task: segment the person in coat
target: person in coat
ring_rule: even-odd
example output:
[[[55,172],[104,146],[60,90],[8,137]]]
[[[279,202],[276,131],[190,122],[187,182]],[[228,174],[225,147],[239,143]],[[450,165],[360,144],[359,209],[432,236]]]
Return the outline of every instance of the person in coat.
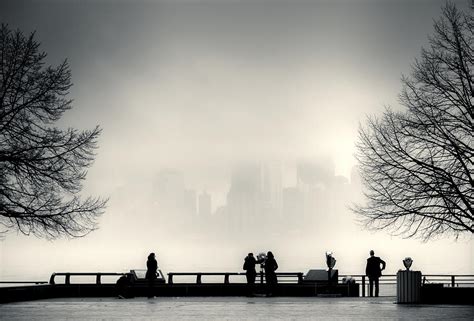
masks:
[[[369,279],[369,293],[371,298],[373,295],[373,289],[375,284],[375,296],[378,297],[379,295],[379,279],[382,274],[381,271],[385,269],[387,263],[379,257],[374,256],[374,252],[372,249],[370,252],[370,256],[367,260],[366,270],[365,273]]]
[[[158,267],[156,258],[155,257],[155,253],[150,253],[149,255],[146,263],[147,267],[147,271],[145,277],[148,281],[149,288],[148,291],[148,298],[152,298],[154,295],[153,296],[153,291],[154,283],[157,278],[157,271]]]
[[[257,263],[257,261],[253,255],[253,253],[248,253],[247,257],[245,257],[243,268],[245,270],[247,282],[249,284],[255,284],[256,274],[257,274],[255,266]]]
[[[274,272],[278,269],[278,265],[274,257],[273,253],[270,251],[267,253],[267,257],[265,261],[265,265],[264,267],[265,271],[265,275],[267,286],[267,296],[272,296],[274,291],[277,284],[277,279],[276,272]]]

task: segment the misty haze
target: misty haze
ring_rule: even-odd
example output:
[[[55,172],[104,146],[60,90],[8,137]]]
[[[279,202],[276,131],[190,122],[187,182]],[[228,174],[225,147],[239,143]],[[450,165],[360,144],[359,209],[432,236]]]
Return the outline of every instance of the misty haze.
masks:
[[[0,279],[48,279],[52,272],[77,271],[126,271],[146,268],[147,254],[155,252],[162,272],[224,271],[241,272],[243,260],[247,253],[273,251],[281,271],[306,271],[312,268],[326,268],[325,251],[333,251],[340,274],[363,274],[371,248],[387,262],[386,274],[394,274],[403,267],[402,260],[409,255],[414,259],[413,268],[427,273],[474,274],[474,265],[472,233],[465,233],[457,239],[449,235],[424,242],[416,238],[405,239],[382,231],[368,231],[349,207],[363,201],[361,179],[355,157],[358,129],[367,116],[382,113],[386,105],[401,111],[398,98],[401,75],[410,73],[410,66],[425,45],[444,1],[344,1],[303,2],[277,1],[116,1],[7,1],[0,3],[0,21],[27,34],[34,31],[49,64],[57,65],[67,57],[72,73],[71,97],[73,108],[58,121],[61,128],[91,129],[98,124],[102,129],[94,162],[89,169],[81,194],[109,198],[105,212],[98,221],[98,229],[81,238],[47,240],[9,230],[0,242]],[[469,10],[470,1],[454,1],[462,9]]]

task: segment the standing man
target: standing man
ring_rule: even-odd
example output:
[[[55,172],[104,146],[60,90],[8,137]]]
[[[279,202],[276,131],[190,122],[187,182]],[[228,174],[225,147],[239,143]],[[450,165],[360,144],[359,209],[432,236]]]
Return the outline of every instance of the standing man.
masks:
[[[384,261],[379,257],[374,256],[374,252],[372,249],[370,252],[370,258],[367,259],[366,271],[365,273],[369,279],[369,293],[371,298],[373,295],[373,288],[375,282],[375,296],[378,297],[379,295],[379,279],[382,274],[381,271],[385,269],[386,265],[385,261]]]

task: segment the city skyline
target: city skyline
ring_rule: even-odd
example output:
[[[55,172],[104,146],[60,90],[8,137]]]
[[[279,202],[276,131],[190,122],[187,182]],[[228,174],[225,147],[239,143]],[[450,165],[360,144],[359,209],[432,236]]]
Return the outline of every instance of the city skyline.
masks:
[[[200,204],[199,200],[201,196],[207,195],[203,201],[212,203],[211,212],[213,216],[219,207],[228,206],[229,194],[232,194],[233,186],[247,182],[248,186],[240,189],[245,191],[254,190],[262,204],[266,203],[270,207],[280,213],[284,206],[282,202],[285,197],[282,193],[286,190],[296,189],[302,191],[318,187],[323,190],[334,184],[360,184],[360,178],[355,165],[353,168],[350,177],[336,175],[333,162],[323,163],[328,159],[322,159],[304,160],[296,162],[291,166],[285,165],[281,162],[276,161],[268,162],[248,162],[244,165],[235,166],[230,175],[228,189],[222,188],[222,191],[211,192],[205,187],[198,188],[194,185],[186,182],[185,174],[177,168],[168,168],[160,170],[156,173],[152,188],[157,202],[162,204],[165,209],[173,203],[175,210],[184,203],[193,203],[184,206],[188,209],[192,208],[192,215],[198,214]],[[225,194],[224,202],[212,202],[208,198],[212,199],[214,194]],[[285,184],[283,182],[283,171],[287,171]],[[200,182],[199,186],[206,186],[206,182]]]

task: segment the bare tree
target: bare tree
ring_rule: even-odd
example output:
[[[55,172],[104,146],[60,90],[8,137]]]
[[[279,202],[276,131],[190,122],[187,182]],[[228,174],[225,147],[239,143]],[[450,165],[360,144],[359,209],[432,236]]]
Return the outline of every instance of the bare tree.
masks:
[[[430,48],[422,50],[420,59],[413,64],[411,76],[402,78],[403,87],[400,97],[401,104],[407,108],[400,113],[387,108],[380,118],[370,117],[366,125],[360,128],[356,155],[360,166],[366,204],[353,206],[353,210],[360,214],[369,228],[386,229],[393,233],[407,237],[420,237],[426,240],[439,235],[448,234],[457,237],[464,232],[474,233],[474,117],[473,100],[474,96],[473,61],[473,19],[471,15],[461,12],[450,2],[443,7],[441,18],[434,23],[434,34],[430,39]]]
[[[57,67],[45,66],[46,53],[39,51],[39,43],[34,40],[34,33],[27,37],[20,31],[12,31],[5,25],[1,25],[0,30],[0,223],[8,230],[17,230],[25,234],[32,234],[42,237],[53,238],[63,235],[76,237],[85,235],[96,228],[96,220],[103,211],[106,201],[99,198],[88,198],[82,201],[78,194],[82,188],[81,183],[86,175],[86,170],[92,163],[100,131],[99,127],[86,131],[80,131],[70,128],[65,130],[54,127],[54,123],[60,119],[64,112],[71,108],[71,100],[66,97],[71,86],[71,72],[66,60]]]

